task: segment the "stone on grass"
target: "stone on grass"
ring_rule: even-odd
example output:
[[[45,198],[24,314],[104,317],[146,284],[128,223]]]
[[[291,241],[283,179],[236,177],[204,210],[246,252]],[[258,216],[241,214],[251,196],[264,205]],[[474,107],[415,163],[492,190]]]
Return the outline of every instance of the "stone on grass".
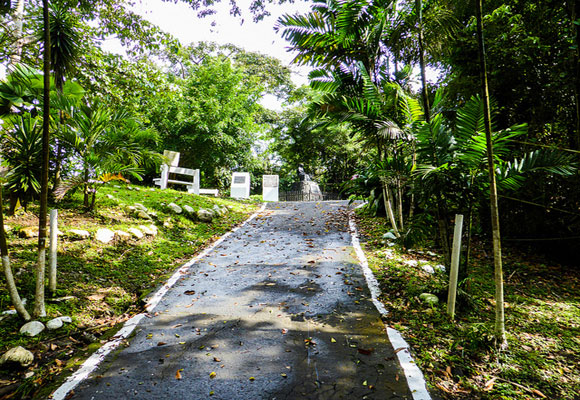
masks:
[[[60,328],[64,325],[62,320],[60,318],[56,318],[51,320],[46,323],[46,328],[49,330],[55,330]]]
[[[111,230],[107,228],[101,228],[97,230],[95,237],[96,240],[100,242],[105,244],[109,243],[114,239],[115,233]]]
[[[189,214],[195,214],[195,210],[193,209],[194,208],[188,205],[185,205],[181,208],[183,208],[183,210]]]
[[[23,368],[31,365],[34,359],[34,355],[29,351],[20,346],[18,346],[9,350],[0,357],[0,365],[8,364],[15,365],[19,366]]]
[[[116,230],[115,232],[114,230],[115,235],[122,239],[128,239],[132,236],[130,234],[124,231],[120,230]]]
[[[134,207],[139,210],[144,211],[146,214],[149,211],[143,204],[139,203],[134,203]]]
[[[152,218],[149,214],[141,210],[136,210],[135,215],[138,218],[144,219],[151,220]]]
[[[106,194],[106,196],[108,199],[116,201],[117,200],[114,196],[110,194]]]
[[[446,267],[444,265],[440,264],[434,266],[434,269],[441,272],[445,272],[446,271]]]
[[[70,237],[74,239],[86,239],[90,237],[90,233],[88,231],[84,230],[74,229],[72,229],[67,232]]]
[[[44,324],[38,321],[32,321],[23,325],[20,329],[20,334],[32,337],[36,336],[44,330],[45,328]]]
[[[63,317],[58,317],[51,320],[46,323],[46,328],[49,330],[55,330],[61,328],[64,324],[65,323],[71,323],[73,319],[69,316],[61,316]]]
[[[383,234],[382,238],[388,240],[393,240],[397,239],[397,236],[392,232],[390,231]]]
[[[6,233],[9,233],[13,228],[13,227],[8,225],[4,225],[4,229]]]
[[[423,293],[419,296],[420,300],[429,305],[432,306],[436,305],[439,301],[438,297],[436,295],[428,293]]]
[[[220,217],[224,215],[224,213],[222,209],[216,204],[217,205],[214,205],[212,210],[214,211],[215,215]]]
[[[430,274],[434,274],[435,272],[434,267],[428,264],[424,264],[426,265],[422,265],[421,268],[426,272]]]
[[[408,260],[404,261],[404,264],[412,267],[416,267],[418,265],[418,261],[416,260]]]
[[[128,231],[135,237],[139,239],[143,238],[144,235],[142,231],[136,228],[132,228],[134,227],[128,229]]]
[[[19,236],[23,238],[31,238],[38,237],[38,227],[24,227],[19,230]]]
[[[197,213],[198,219],[203,222],[211,222],[213,218],[213,212],[209,211],[205,209],[200,209]]]
[[[147,226],[143,225],[139,225],[138,227],[145,235],[152,236],[156,236],[158,231],[156,226],[151,224],[152,225]]]
[[[173,203],[169,203],[167,207],[172,211],[175,213],[180,214],[183,212],[182,208],[178,205],[172,202]]]

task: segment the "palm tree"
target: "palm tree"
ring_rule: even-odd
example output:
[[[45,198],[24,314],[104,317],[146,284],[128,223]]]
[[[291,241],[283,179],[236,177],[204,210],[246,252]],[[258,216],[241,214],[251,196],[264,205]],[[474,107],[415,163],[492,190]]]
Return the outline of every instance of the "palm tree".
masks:
[[[89,210],[94,209],[97,187],[102,184],[115,178],[124,180],[122,174],[129,175],[141,180],[140,173],[143,166],[158,165],[162,160],[162,156],[147,149],[155,147],[158,137],[154,130],[144,128],[140,122],[129,114],[123,111],[113,112],[103,105],[83,106],[72,110],[72,126],[59,133],[59,137],[66,145],[72,149],[80,168],[77,175],[63,182],[55,191],[55,197],[61,200],[69,190],[78,187],[83,187],[83,206]]]

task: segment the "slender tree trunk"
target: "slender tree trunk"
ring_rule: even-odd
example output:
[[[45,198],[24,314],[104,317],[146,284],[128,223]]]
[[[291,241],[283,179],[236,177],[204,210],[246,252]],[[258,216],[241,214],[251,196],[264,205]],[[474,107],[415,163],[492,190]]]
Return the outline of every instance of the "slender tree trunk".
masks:
[[[416,0],[416,9],[418,14],[419,24],[418,40],[419,50],[419,58],[421,74],[422,88],[422,97],[424,108],[426,122],[429,123],[430,121],[430,107],[428,95],[426,76],[426,69],[424,53],[423,34],[422,6],[422,0]]]
[[[577,149],[580,149],[580,25],[574,23],[580,14],[580,1],[577,0],[573,2],[572,21],[575,34],[574,38],[576,47],[574,57],[575,79],[574,91],[575,97],[576,123],[576,143]]]
[[[40,199],[39,222],[38,257],[36,272],[36,281],[35,302],[33,314],[36,317],[46,316],[45,303],[45,281],[46,259],[47,217],[48,209],[47,205],[48,201],[48,181],[50,146],[50,134],[49,130],[50,116],[50,44],[49,21],[49,0],[43,0],[44,45],[44,83],[42,153],[42,163],[41,184]]]
[[[14,37],[16,38],[14,46],[14,51],[11,55],[10,60],[10,64],[13,65],[20,63],[21,59],[23,44],[24,44],[23,35],[23,22],[24,4],[24,0],[18,0],[16,4],[14,13],[13,14],[13,19],[15,27]]]
[[[2,187],[0,184],[0,253],[2,265],[6,281],[7,288],[13,305],[20,316],[27,321],[31,319],[30,315],[25,308],[23,303],[19,295],[11,269],[4,227],[2,191]]]
[[[399,225],[401,230],[403,231],[404,227],[403,208],[403,195],[401,182],[399,178],[397,178],[397,190],[398,204],[397,202],[398,207],[398,211]]]
[[[489,100],[489,92],[487,78],[486,56],[483,35],[482,6],[482,0],[477,0],[476,6],[477,28],[477,36],[478,44],[482,94],[484,102],[484,118],[487,148],[488,168],[490,183],[490,198],[491,218],[493,242],[494,266],[495,294],[495,334],[496,340],[500,347],[506,347],[504,304],[503,279],[500,230],[496,181],[493,154],[493,146],[491,134],[491,124]]]
[[[85,168],[84,172],[84,176],[83,197],[83,205],[87,210],[89,207],[89,187],[88,183],[89,177],[89,173],[88,168]]]
[[[394,213],[393,209],[393,205],[392,196],[390,190],[386,181],[382,181],[382,183],[384,205],[394,233],[397,238],[401,236],[400,235]]]

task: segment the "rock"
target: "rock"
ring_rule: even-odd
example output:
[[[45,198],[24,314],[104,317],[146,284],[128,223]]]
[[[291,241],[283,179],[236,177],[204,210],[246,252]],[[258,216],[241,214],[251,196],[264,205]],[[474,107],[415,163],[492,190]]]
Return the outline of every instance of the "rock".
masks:
[[[95,237],[96,240],[100,242],[105,244],[109,243],[114,239],[115,233],[111,230],[107,228],[101,228],[97,230]]]
[[[393,240],[397,239],[396,235],[393,232],[389,231],[390,232],[386,232],[382,237],[384,239],[389,239]]]
[[[446,271],[446,267],[444,265],[440,264],[434,266],[434,269],[441,272],[445,272]]]
[[[170,210],[178,214],[181,214],[183,211],[181,207],[174,203],[169,203],[167,206]]]
[[[185,212],[189,214],[195,214],[195,210],[190,206],[189,205],[185,205],[182,207]]]
[[[213,219],[213,214],[212,212],[205,209],[200,209],[197,213],[198,219],[203,222],[211,222]]]
[[[72,229],[67,232],[68,236],[74,239],[85,239],[90,238],[90,234],[89,232],[85,230]]]
[[[156,226],[151,224],[152,225],[147,226],[143,225],[139,225],[139,230],[141,230],[145,235],[152,236],[156,236],[158,232]]]
[[[113,195],[109,194],[107,194],[106,197],[111,200],[115,200],[115,201],[117,200]]]
[[[436,305],[439,301],[438,297],[435,295],[428,293],[423,293],[419,296],[420,300],[429,305],[432,306]]]
[[[29,351],[20,346],[18,346],[9,350],[0,357],[0,365],[8,364],[17,365],[23,368],[31,365],[34,359],[34,355]]]
[[[408,260],[404,261],[404,264],[409,266],[414,267],[418,266],[418,261],[416,260]]]
[[[114,230],[114,234],[120,238],[124,240],[128,239],[132,236],[130,234],[124,231],[120,230],[116,230],[115,232]]]
[[[212,210],[213,210],[216,217],[220,217],[224,215],[224,213],[222,209],[221,209],[217,204],[213,206]]]
[[[49,330],[55,330],[60,328],[63,326],[63,322],[60,318],[56,318],[51,320],[46,323],[46,328]]]
[[[152,219],[150,215],[147,213],[141,210],[136,210],[135,215],[138,218],[150,220]]]
[[[435,257],[437,256],[437,254],[431,251],[427,251],[426,253],[428,256]]]
[[[72,318],[69,316],[61,316],[63,317],[58,317],[51,320],[47,322],[46,327],[49,330],[53,330],[61,328],[64,324],[65,323],[72,323]]]
[[[140,230],[136,228],[129,228],[128,230],[131,234],[132,235],[137,238],[140,239],[144,237],[144,233]]]
[[[436,273],[432,265],[426,264],[427,265],[422,265],[422,267],[421,267],[424,271],[428,273],[432,274]]]
[[[146,213],[149,211],[143,204],[139,203],[134,203],[134,207],[137,209],[142,211]]]
[[[19,236],[23,238],[31,238],[38,237],[38,227],[24,227],[19,230]]]
[[[20,334],[32,337],[36,336],[44,330],[45,328],[44,324],[38,321],[32,321],[27,323],[20,328]]]
[[[4,225],[4,229],[6,233],[9,233],[13,228],[13,227],[8,225]]]

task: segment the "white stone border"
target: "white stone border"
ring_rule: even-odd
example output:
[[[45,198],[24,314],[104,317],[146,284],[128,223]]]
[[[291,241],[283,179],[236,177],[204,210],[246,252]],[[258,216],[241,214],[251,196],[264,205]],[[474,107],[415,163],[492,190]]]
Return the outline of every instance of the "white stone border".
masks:
[[[128,338],[146,314],[142,313],[134,316],[123,324],[123,326],[111,340],[102,346],[87,359],[76,372],[71,375],[49,398],[55,400],[64,400],[68,394],[84,380],[95,370],[108,354],[120,345],[122,341]],[[171,277],[149,300],[145,308],[149,312],[156,306],[157,306],[167,292],[189,269],[192,266],[204,257],[227,238],[255,218],[266,209],[266,203],[263,203],[261,208],[240,225],[225,234],[191,260],[179,268]]]
[[[396,353],[400,364],[405,374],[406,379],[414,400],[431,400],[431,396],[427,390],[423,374],[414,361],[410,353],[410,347],[398,331],[385,325],[388,337],[394,349],[398,350]],[[368,286],[371,293],[372,301],[379,312],[382,316],[386,316],[388,312],[384,306],[378,299],[381,293],[378,282],[368,265],[367,259],[360,245],[355,221],[351,212],[349,215],[349,226],[353,246],[362,269]]]

